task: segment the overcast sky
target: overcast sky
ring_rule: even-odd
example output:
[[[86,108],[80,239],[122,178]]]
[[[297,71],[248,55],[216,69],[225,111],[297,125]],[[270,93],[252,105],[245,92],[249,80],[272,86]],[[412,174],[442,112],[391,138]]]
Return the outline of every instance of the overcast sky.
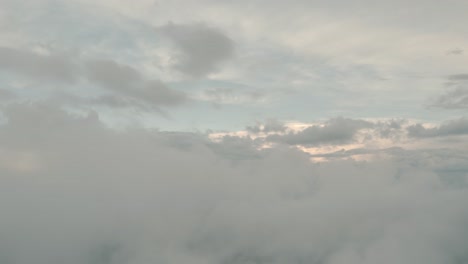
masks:
[[[165,0],[0,0],[0,264],[281,264],[391,264],[468,264],[468,0],[393,0],[295,0],[289,1]]]

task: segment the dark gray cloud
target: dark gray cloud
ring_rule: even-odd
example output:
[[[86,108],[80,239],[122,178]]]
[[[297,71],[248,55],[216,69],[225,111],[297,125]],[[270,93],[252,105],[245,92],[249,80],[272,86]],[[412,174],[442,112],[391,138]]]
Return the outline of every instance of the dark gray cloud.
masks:
[[[446,90],[440,95],[434,99],[430,102],[430,106],[443,108],[450,109],[464,109],[468,108],[468,74],[456,74],[447,76],[447,82]]]
[[[154,104],[150,104],[144,101],[130,97],[114,94],[106,94],[90,97],[79,96],[67,93],[57,93],[49,99],[47,101],[51,102],[57,105],[67,106],[79,111],[88,111],[91,109],[102,110],[102,107],[109,108],[113,110],[122,110],[125,112],[139,115],[143,112],[151,112],[156,113],[169,120],[171,117],[170,113],[166,110],[159,106]]]
[[[366,128],[370,128],[374,126],[374,124],[368,121],[338,117],[329,120],[322,125],[313,125],[299,132],[290,132],[284,135],[269,135],[266,140],[294,145],[312,145],[335,144],[340,144],[352,142],[356,133],[360,130]]]
[[[218,70],[218,67],[232,56],[234,52],[234,45],[233,41],[219,30],[200,23],[196,24],[181,24],[169,23],[156,29],[172,40],[180,50],[182,52],[176,57],[177,63],[176,67],[182,72],[191,76],[197,77],[201,77]]]
[[[431,102],[431,106],[449,109],[464,109],[468,108],[468,88],[464,85],[457,85],[456,87],[448,89],[445,93],[436,98],[432,104]]]
[[[333,264],[408,263],[417,264],[462,263],[467,259],[468,191],[465,185],[448,184],[437,175],[445,172],[442,167],[434,168],[424,152],[407,158],[364,162],[334,161],[318,165],[310,162],[308,154],[283,146],[265,151],[256,150],[252,140],[229,137],[218,143],[209,142],[203,134],[162,132],[135,127],[128,130],[116,132],[102,124],[97,114],[72,115],[51,104],[14,104],[3,110],[8,122],[0,125],[0,206],[2,213],[0,224],[0,259],[4,264],[22,263],[55,264],[204,263],[316,263]],[[335,119],[327,123],[347,123],[346,128],[368,126],[357,121]],[[455,164],[452,155],[437,155],[442,160],[437,164]],[[455,161],[461,164],[467,160],[462,157]]]
[[[381,121],[377,122],[375,128],[378,132],[380,137],[385,138],[398,139],[402,137],[403,125],[407,123],[407,121],[403,119],[394,119],[386,121]]]
[[[446,78],[449,80],[454,81],[468,81],[468,74],[455,74],[454,75],[450,75]]]
[[[175,105],[180,104],[187,100],[187,96],[184,93],[168,88],[165,84],[158,80],[148,80],[141,76],[138,71],[131,67],[126,65],[123,65],[111,60],[98,60],[94,61],[89,61],[86,65],[86,70],[88,78],[92,81],[98,83],[104,87],[122,94],[151,104],[162,105]]]
[[[455,48],[455,49],[448,50],[446,54],[449,55],[462,55],[464,52],[464,50],[459,48]]]
[[[417,124],[407,127],[408,136],[413,137],[420,138],[437,137],[459,135],[464,135],[468,134],[468,119],[464,118],[448,121],[437,127],[431,128],[426,128],[420,124]]]
[[[30,78],[42,80],[66,82],[84,84],[79,82],[85,80],[92,84],[96,84],[115,94],[101,98],[103,103],[108,102],[107,106],[122,105],[123,102],[128,105],[139,106],[142,102],[154,107],[179,105],[188,100],[187,95],[183,92],[168,88],[164,83],[158,80],[154,80],[148,79],[143,76],[134,68],[130,66],[122,64],[112,60],[90,60],[83,62],[82,58],[73,58],[68,56],[54,55],[40,55],[33,52],[4,47],[0,49],[0,68],[9,73],[20,74]],[[118,103],[116,98],[121,98]]]
[[[139,85],[143,78],[135,69],[127,65],[123,65],[111,60],[95,60],[86,62],[86,73],[89,79],[98,83],[106,87],[109,87],[113,89],[120,90],[118,89],[124,90]]]
[[[7,72],[29,76],[45,80],[62,81],[70,82],[75,80],[77,76],[76,75],[77,66],[72,62],[68,56],[57,54],[53,54],[49,55],[39,54],[29,51],[5,47],[0,47],[0,69]]]

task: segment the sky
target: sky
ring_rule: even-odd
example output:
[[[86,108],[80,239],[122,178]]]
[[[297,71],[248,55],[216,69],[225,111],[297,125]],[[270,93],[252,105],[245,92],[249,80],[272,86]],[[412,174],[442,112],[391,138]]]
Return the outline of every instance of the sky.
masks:
[[[0,263],[5,264],[305,264],[391,264],[468,264],[468,31],[467,0],[415,0],[411,1],[357,0],[228,1],[224,0],[99,0],[0,0]]]

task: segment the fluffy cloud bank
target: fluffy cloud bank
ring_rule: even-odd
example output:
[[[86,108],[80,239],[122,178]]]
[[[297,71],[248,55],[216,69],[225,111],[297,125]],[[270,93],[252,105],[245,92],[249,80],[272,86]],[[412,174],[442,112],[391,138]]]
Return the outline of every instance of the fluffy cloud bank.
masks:
[[[15,104],[3,109],[7,120],[0,128],[0,206],[2,213],[0,224],[0,261],[5,264],[22,263],[53,264],[66,263],[77,264],[210,263],[327,263],[331,264],[376,263],[465,263],[468,259],[468,221],[466,171],[460,174],[457,184],[449,184],[445,179],[439,164],[464,164],[448,155],[439,155],[445,161],[433,163],[424,152],[412,153],[404,151],[390,158],[358,163],[346,159],[320,164],[312,163],[306,153],[284,146],[257,151],[254,141],[230,138],[214,143],[204,134],[165,132],[137,128],[125,131],[115,131],[104,126],[95,112],[81,117],[73,115],[52,105],[30,104]]]

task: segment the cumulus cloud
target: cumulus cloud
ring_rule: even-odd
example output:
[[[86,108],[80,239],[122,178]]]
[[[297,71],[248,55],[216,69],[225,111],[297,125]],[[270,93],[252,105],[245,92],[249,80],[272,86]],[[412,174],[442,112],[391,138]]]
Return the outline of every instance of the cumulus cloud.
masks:
[[[421,124],[417,124],[407,127],[408,135],[411,137],[420,137],[418,138],[433,137],[451,136],[456,135],[464,135],[468,134],[468,120],[465,118],[459,118],[461,119],[452,120],[448,121],[441,125],[436,127],[428,128],[425,127]]]
[[[181,52],[175,58],[177,61],[176,67],[182,72],[191,76],[198,77],[202,77],[217,70],[220,64],[232,57],[234,50],[234,44],[232,40],[219,30],[200,23],[196,24],[183,24],[169,23],[156,29],[172,40]]]
[[[294,145],[311,145],[334,144],[341,144],[353,141],[355,134],[360,130],[366,128],[370,128],[374,126],[373,123],[363,120],[353,119],[338,117],[329,120],[322,125],[313,125],[299,132],[292,131],[283,135],[272,135],[267,137],[267,140]]]
[[[15,104],[3,110],[8,122],[0,126],[0,206],[2,213],[0,224],[1,263],[74,264],[185,263],[322,263],[326,264],[355,263],[462,263],[467,260],[468,189],[462,185],[455,187],[444,183],[429,162],[400,159],[392,159],[361,163],[338,161],[318,165],[310,162],[308,154],[282,146],[263,151],[241,147],[253,144],[230,137],[219,143],[210,142],[204,135],[191,133],[171,133],[135,128],[122,132],[113,131],[102,124],[97,113],[75,116],[50,104]],[[238,146],[236,153],[255,153],[254,157],[244,154],[242,159],[220,150]]]

